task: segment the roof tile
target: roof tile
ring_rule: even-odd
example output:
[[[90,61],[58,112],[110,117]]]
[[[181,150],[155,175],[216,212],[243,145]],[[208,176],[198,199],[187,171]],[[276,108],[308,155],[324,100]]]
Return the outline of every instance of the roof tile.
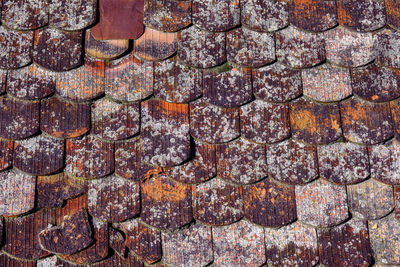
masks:
[[[0,120],[2,127],[0,127],[0,136],[4,138],[11,139],[21,139],[26,138],[32,135],[37,133],[39,129],[39,102],[31,102],[23,101],[11,98],[4,97],[0,99]]]
[[[52,255],[54,256],[51,256],[37,260],[37,265],[35,266],[39,267],[56,266],[57,266],[57,263],[58,259],[56,255]],[[60,265],[60,267],[66,267],[66,265]]]
[[[9,28],[20,30],[30,30],[38,28],[43,26],[48,23],[48,16],[49,6],[47,0],[3,0],[2,3],[1,22]]]
[[[342,131],[340,124],[339,106],[336,104],[322,104],[311,101],[304,98],[299,99],[291,102],[289,106],[290,108],[290,120],[292,133],[293,137],[305,142],[313,144],[327,144],[332,142],[341,137]]]
[[[268,263],[274,266],[314,266],[318,261],[317,234],[314,228],[297,221],[289,225],[277,229],[271,228],[265,228],[265,236],[266,252]]]
[[[114,169],[114,144],[99,140],[92,136],[86,136],[79,140],[67,140],[66,145],[66,171],[78,177],[93,178],[105,176],[111,173]]]
[[[393,131],[390,107],[388,103],[375,104],[367,102],[355,97],[340,103],[341,118],[344,137],[350,141],[365,144],[376,144],[385,141],[393,135]]]
[[[7,77],[7,93],[13,96],[29,100],[33,100],[40,99],[47,96],[51,94],[55,91],[55,77],[54,73],[46,70],[40,67],[35,64],[32,64],[26,67],[14,70],[9,70]]]
[[[35,197],[35,193],[36,177],[25,174],[14,169],[0,172],[0,179],[1,183],[0,190],[0,214],[4,216],[14,216],[19,215],[25,213],[29,211],[34,207]]]
[[[129,48],[129,39],[105,40],[98,40],[94,38],[90,30],[91,29],[87,29],[85,37],[85,52],[89,55],[101,59],[113,59],[118,57],[124,54]]]
[[[93,232],[94,242],[89,246],[83,250],[74,254],[63,254],[57,255],[61,258],[69,262],[76,264],[88,264],[99,261],[107,257],[109,248],[108,247],[108,237],[109,239],[108,231],[108,227],[107,223],[102,222],[95,219],[93,219]]]
[[[369,266],[372,262],[372,252],[370,245],[367,226],[365,221],[351,219],[351,220],[343,224],[333,228],[320,229],[318,232],[318,238],[320,259],[320,263],[326,266]]]
[[[371,64],[364,67],[352,69],[351,72],[352,85],[354,93],[358,96],[366,100],[376,102],[384,102],[392,100],[400,96],[400,71],[393,69],[389,68],[381,67],[375,64]]]
[[[269,33],[264,33],[253,31],[244,27],[241,27],[228,32],[226,36],[227,48],[227,59],[232,62],[236,64],[252,67],[260,67],[264,65],[268,64],[275,60],[275,46],[274,35]]]
[[[193,192],[193,213],[195,218],[200,221],[212,225],[228,225],[240,219],[243,215],[242,187],[238,187],[227,183],[219,178],[214,178],[198,185],[197,184]]]
[[[92,104],[92,133],[106,139],[115,140],[125,139],[139,132],[140,124],[140,103],[122,104],[102,97],[102,99],[98,100]]]
[[[140,138],[142,143],[143,159],[146,162],[155,165],[166,167],[177,165],[189,158],[190,154],[189,118],[189,109],[187,104],[180,104],[170,103],[153,99],[142,103],[141,116],[141,121],[142,125]]]
[[[393,195],[394,199],[394,211],[395,217],[398,221],[400,218],[400,186],[398,185],[394,185],[394,191]]]
[[[152,61],[161,60],[169,57],[174,54],[177,48],[177,33],[169,33],[155,30],[147,27],[143,35],[138,38],[134,43],[135,55],[143,59]]]
[[[126,252],[125,238],[123,234],[119,231],[114,228],[110,227],[109,228],[109,243],[110,247],[114,250],[117,255],[123,258]]]
[[[374,42],[377,58],[377,62],[382,65],[395,68],[400,68],[400,47],[399,43],[400,39],[400,33],[389,29],[385,29],[375,34],[375,44]]]
[[[278,62],[258,69],[253,69],[252,76],[253,74],[253,88],[254,94],[258,97],[271,102],[286,102],[295,98],[302,93],[302,89],[301,72],[297,70],[289,68],[282,64]]]
[[[138,220],[134,220],[128,221],[121,223],[121,227],[122,226],[127,237],[126,243],[127,247],[133,251],[137,255],[142,259],[148,263],[153,263],[158,261],[162,257],[161,250],[161,240],[160,231],[148,227]]]
[[[237,107],[245,103],[250,101],[252,99],[251,76],[251,69],[233,68],[230,70],[225,72],[219,73],[215,71],[209,71],[204,73],[203,80],[203,85],[204,95],[203,99],[208,102],[215,105],[225,107]]]
[[[127,254],[129,255],[125,257],[121,257],[117,254],[113,254],[111,257],[107,258],[103,261],[96,263],[92,264],[92,266],[97,267],[117,267],[121,266],[132,267],[143,267],[144,265],[137,257],[132,254]],[[65,266],[68,267],[70,266]]]
[[[99,10],[100,16],[99,21],[92,29],[92,33],[95,38],[99,40],[116,39],[136,39],[142,34],[144,29],[143,24],[143,13],[144,1],[142,0],[135,1],[129,0],[99,0]]]
[[[371,146],[369,150],[369,154],[371,169],[371,177],[372,177],[385,183],[394,185],[400,183],[400,168],[398,167],[400,163],[400,144],[397,142],[387,142],[389,143]]]
[[[232,28],[236,26],[240,23],[240,11],[239,0],[222,0],[218,1],[212,0],[193,0],[192,5],[192,20],[195,25],[203,29],[210,31],[225,31]]]
[[[295,190],[296,194],[296,203],[298,219],[313,226],[322,227],[333,226],[338,224],[348,218],[348,212],[346,188],[345,186],[333,184],[321,178],[303,186],[296,186]]]
[[[138,182],[146,179],[162,171],[160,167],[153,167],[150,165],[145,164],[142,160],[143,156],[142,144],[140,143],[140,139],[137,138],[123,142],[119,142],[115,144],[115,172],[118,176]]]
[[[261,266],[266,260],[265,253],[264,234],[264,230],[262,227],[254,225],[244,220],[243,220],[231,225],[219,227],[213,227],[212,232],[213,236],[214,262],[220,266]]]
[[[273,227],[279,227],[287,224],[295,220],[297,216],[296,211],[295,194],[294,187],[283,185],[271,180],[266,180],[259,183],[246,186],[244,186],[244,191],[243,195],[244,201],[244,216],[252,222],[262,226]]]
[[[153,93],[153,62],[142,62],[139,60],[131,53],[121,58],[107,63],[105,69],[105,77],[106,83],[105,89],[106,95],[117,100],[124,101],[134,101],[146,98]]]
[[[145,222],[155,227],[171,230],[174,230],[192,221],[192,205],[191,186],[171,180],[164,173],[153,178],[151,178],[143,182],[141,186],[141,202],[142,206],[141,211],[141,219]]]
[[[390,105],[393,122],[394,132],[395,137],[397,141],[400,141],[400,100],[397,100],[392,102],[391,101]]]
[[[6,92],[7,83],[7,79],[8,71],[6,70],[0,69],[0,94],[2,94]]]
[[[11,68],[13,69],[22,67],[32,62],[31,55],[32,45],[34,34],[30,31],[24,32],[11,30],[4,27],[5,26],[0,26],[0,68],[8,69]]]
[[[276,33],[276,38],[277,56],[280,61],[285,64],[289,66],[294,68],[298,68],[311,67],[320,63],[325,60],[324,38],[322,34],[315,33],[303,31],[296,28],[292,26],[290,26]]]
[[[279,0],[275,1],[251,0],[244,0],[240,1],[241,11],[241,18],[242,24],[251,29],[257,31],[266,32],[270,32],[278,30],[287,26],[289,14],[288,13],[288,5],[286,1]]]
[[[87,57],[84,65],[78,68],[65,72],[61,72],[57,74],[56,86],[56,92],[63,97],[69,98],[69,99],[77,101],[83,101],[95,99],[104,93],[104,62],[102,61]]]
[[[77,196],[82,194],[87,191],[87,187],[85,182],[79,179],[75,179],[63,173],[60,173],[55,175],[49,176],[39,176],[37,179],[37,204],[38,208],[49,207],[59,208],[65,204],[64,202],[69,199]]]
[[[158,62],[155,62],[154,67],[154,92],[155,96],[165,101],[180,103],[186,103],[199,97],[202,93],[202,70],[191,68],[179,62],[175,56],[173,58]]]
[[[213,258],[211,227],[199,224],[194,224],[188,228],[176,233],[162,233],[163,261],[167,264],[175,266],[205,266],[213,260]]]
[[[75,253],[85,248],[90,245],[93,241],[92,236],[91,238],[92,231],[90,227],[86,211],[82,209],[70,215],[65,216],[61,225],[47,228],[39,233],[39,241],[41,246],[44,250],[52,252],[52,253],[69,254]]]
[[[0,169],[1,171],[8,168],[12,165],[13,155],[14,145],[13,141],[4,140],[0,140]]]
[[[139,185],[131,181],[115,176],[110,176],[100,179],[90,180],[88,188],[88,209],[90,214],[94,217],[106,222],[120,222],[131,218],[140,213],[140,195],[139,197],[140,190]]]
[[[380,261],[386,264],[400,264],[400,222],[395,218],[394,214],[390,214],[390,215],[378,220],[368,222],[369,234],[371,240],[371,244],[376,258],[376,260]]]
[[[3,250],[10,255],[17,258],[28,260],[35,260],[50,254],[40,248],[38,237],[38,234],[50,224],[55,224],[55,213],[51,210],[42,209],[34,213],[26,216],[14,218],[6,218],[4,223],[5,243]]]
[[[193,137],[209,143],[223,143],[234,139],[240,135],[239,120],[239,108],[225,108],[212,105],[201,99],[191,103],[190,109],[190,132]]]
[[[338,15],[339,23],[344,26],[356,31],[362,31],[366,32],[375,30],[384,26],[386,22],[385,6],[384,1],[378,0],[337,0],[338,10]]]
[[[21,261],[17,259],[12,258],[2,253],[1,255],[0,253],[0,264],[1,266],[20,267],[34,267],[36,266],[36,262],[34,261]]]
[[[194,26],[192,26],[186,29],[185,29],[178,33],[178,55],[179,59],[190,66],[201,68],[208,68],[216,66],[221,64],[226,61],[225,38],[225,33],[212,33],[204,31]]]
[[[346,67],[356,67],[364,65],[374,60],[375,56],[375,52],[373,48],[373,37],[372,33],[361,33],[355,32],[348,30],[343,27],[337,27],[324,33],[325,37],[325,42],[326,56],[327,60],[335,64]]]
[[[350,73],[348,69],[337,67],[328,63],[320,66],[315,67],[311,69],[307,69],[302,71],[303,90],[303,94],[317,101],[326,102],[339,101],[347,97],[352,94],[352,87]]]
[[[388,24],[393,27],[398,28],[400,28],[400,2],[399,2],[396,0],[385,0],[386,11],[386,15],[387,23]]]
[[[45,28],[39,30],[35,33],[33,55],[34,62],[45,68],[55,71],[67,71],[82,65],[82,52],[83,34],[81,31],[71,32],[65,32],[50,28]]]
[[[142,151],[141,144],[139,139],[134,139],[124,142],[116,143],[115,162],[115,172],[118,176],[135,181],[136,182],[143,181],[161,172],[163,168],[159,167],[154,167],[143,162],[142,161]]]
[[[282,182],[290,184],[300,184],[308,182],[318,177],[318,171],[317,150],[315,146],[306,145],[291,139],[267,147],[267,155],[268,169],[270,177]]]
[[[337,14],[336,5],[335,1],[303,0],[294,0],[290,5],[290,14],[289,19],[290,23],[302,29],[317,32],[324,31],[333,27],[337,25]]]
[[[215,145],[206,144],[198,141],[195,141],[194,147],[191,149],[194,149],[195,153],[194,157],[189,161],[179,166],[174,167],[168,171],[168,175],[175,180],[185,183],[200,183],[205,181],[217,175],[216,150]]]
[[[284,140],[290,136],[289,117],[289,109],[287,105],[277,104],[267,102],[260,100],[256,100],[241,107],[240,111],[241,127],[241,132],[243,136],[252,141],[260,143],[273,143]]]
[[[53,173],[64,167],[64,141],[55,139],[45,135],[40,135],[24,140],[16,141],[14,147],[14,155],[13,166],[29,174],[36,175],[45,175]]]
[[[372,178],[368,179],[368,180],[358,184],[352,185],[347,186],[348,199],[349,209],[354,213],[362,214],[363,218],[369,220],[378,219],[386,215],[392,211],[394,207],[393,190],[393,186],[384,184]]]
[[[319,147],[318,148],[319,172],[320,176],[334,183],[341,184],[350,184],[359,183],[370,175],[369,167],[369,161],[367,148],[363,146],[351,143],[344,143],[341,142]]]
[[[173,32],[178,31],[188,26],[191,22],[191,1],[180,1],[180,2],[172,0],[151,0],[145,2],[144,9],[144,24],[148,27],[154,28],[154,29],[167,32]]]
[[[69,102],[57,97],[51,97],[53,98],[46,99],[41,102],[40,124],[41,130],[50,135],[59,138],[71,138],[78,137],[89,131],[90,127],[90,104]]]
[[[224,180],[240,184],[246,184],[255,182],[267,176],[268,172],[267,165],[266,151],[265,146],[253,143],[241,138],[218,146],[216,151],[217,165],[217,175]]]
[[[83,29],[90,25],[94,23],[96,19],[97,1],[93,0],[65,0],[61,1],[50,1],[49,10],[49,22],[51,26],[64,30],[68,31],[79,30]]]

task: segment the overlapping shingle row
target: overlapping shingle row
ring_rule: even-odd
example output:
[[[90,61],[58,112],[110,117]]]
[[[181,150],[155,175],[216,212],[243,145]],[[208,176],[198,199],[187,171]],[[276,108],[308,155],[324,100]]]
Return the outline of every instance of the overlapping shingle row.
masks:
[[[33,1],[3,0],[0,34],[0,150],[0,206],[2,242],[0,266],[142,266],[147,263],[156,266],[258,266],[265,264],[280,266],[368,266],[372,264],[400,264],[400,181],[400,65],[399,52],[400,4],[395,0],[276,0],[195,0],[191,1],[149,0],[144,5],[144,33],[134,40],[121,39],[97,40],[94,36],[139,33],[122,22],[123,32],[112,31],[112,19],[98,22],[96,1]],[[107,16],[119,15],[122,20],[130,14],[128,9],[120,13],[112,11]],[[99,5],[101,11],[116,4],[102,0]]]

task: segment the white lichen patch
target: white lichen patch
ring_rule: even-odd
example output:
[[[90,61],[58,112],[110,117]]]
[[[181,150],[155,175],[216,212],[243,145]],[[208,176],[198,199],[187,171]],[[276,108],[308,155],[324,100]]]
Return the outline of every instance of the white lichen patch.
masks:
[[[399,184],[400,178],[400,144],[395,142],[391,142],[386,144],[380,145],[376,145],[371,147],[370,155],[371,169],[371,177],[384,182],[391,184]]]
[[[272,32],[278,30],[287,26],[289,14],[288,9],[288,4],[286,1],[260,0],[245,0],[241,2],[242,7],[241,11],[241,15],[242,23],[248,27],[254,30],[268,32]]]
[[[272,257],[268,259],[268,262],[274,266],[305,266],[303,265],[312,266],[318,262],[318,243],[316,230],[312,227],[298,221],[278,229],[270,228],[265,228],[265,241],[267,253],[272,252]],[[294,245],[294,255],[287,251],[292,250]],[[309,257],[304,257],[305,254]]]
[[[138,132],[140,127],[139,123],[140,119],[139,106],[138,104],[122,104],[112,101],[107,98],[102,98],[94,103],[92,106],[92,110],[91,117],[95,132],[104,138],[114,140],[122,139],[133,135]]]
[[[376,34],[374,37],[375,44],[375,48],[377,52],[377,61],[385,66],[396,68],[400,68],[400,47],[399,43],[400,39],[400,35],[398,32],[387,29],[384,29]]]
[[[191,104],[190,111],[190,133],[196,138],[203,141],[211,143],[220,143],[227,142],[239,136],[240,135],[239,128],[239,108],[224,108],[209,104],[201,98]]]
[[[161,234],[162,239],[163,261],[171,265],[179,267],[183,267],[202,266],[206,265],[212,261],[213,257],[211,227],[199,224],[195,224],[179,232],[169,234],[164,232]]]
[[[320,175],[325,178],[333,182],[341,184],[349,184],[358,182],[368,177],[369,173],[369,162],[368,153],[366,147],[348,142],[349,143],[342,143],[340,142],[332,144],[318,147],[318,158]]]
[[[348,216],[347,195],[345,186],[336,185],[321,178],[306,185],[295,187],[296,199],[296,206],[298,218],[299,220],[317,227],[325,227],[335,225],[345,220]]]
[[[49,10],[49,21],[52,26],[65,30],[69,30],[70,31],[83,29],[91,24],[95,21],[96,17],[96,13],[97,1],[93,0],[64,0],[62,1],[50,1]]]
[[[287,67],[279,62],[257,69],[253,70],[253,84],[254,94],[258,97],[268,101],[275,102],[286,102],[291,100],[299,96],[302,92],[302,87],[301,72]]]
[[[373,48],[373,37],[372,33],[365,33],[355,32],[348,30],[343,27],[337,27],[324,33],[325,39],[325,47],[327,60],[341,66],[350,67],[355,67],[367,64],[375,58],[375,54]]]
[[[314,148],[293,140],[285,140],[285,141],[269,146],[267,152],[267,158],[269,173],[272,177],[280,181],[288,183],[300,183],[310,181],[318,176],[318,165],[316,152]]]
[[[245,65],[254,67],[258,67],[262,66],[271,62],[275,59],[275,44],[274,37],[272,34],[253,31],[244,27],[242,27],[231,31],[227,33],[227,56],[228,60],[240,65]]]
[[[268,171],[267,164],[265,146],[252,143],[244,139],[239,139],[217,147],[217,164],[218,176],[226,180],[241,184],[252,183],[257,181],[267,176]]]
[[[22,214],[29,211],[34,207],[35,193],[36,178],[33,176],[27,175],[13,169],[0,173],[0,214],[6,216],[14,216]]]
[[[189,65],[194,67],[203,68],[208,68],[216,66],[222,64],[226,60],[225,41],[225,33],[210,33],[202,30],[194,26],[192,26],[186,29],[185,29],[180,32],[180,36],[178,44],[178,56],[180,60]]]
[[[225,182],[218,177],[197,185],[193,194],[194,217],[203,222],[220,225],[223,224],[227,224],[235,222],[243,216],[243,201],[241,193],[239,192],[239,188]]]
[[[10,28],[20,30],[28,30],[35,29],[44,25],[48,22],[48,1],[44,0],[26,0],[22,1],[4,1],[2,8],[2,22]]]
[[[303,31],[292,26],[286,28],[277,32],[276,38],[276,43],[277,49],[276,54],[279,60],[293,68],[297,68],[310,67],[315,65],[321,62],[325,59],[324,40],[322,33],[316,33]]]
[[[113,175],[105,178],[99,179],[91,180],[89,184],[88,195],[88,205],[89,211],[93,216],[105,221],[114,222],[122,221],[131,218],[139,212],[139,186],[135,183],[125,179]]]
[[[134,101],[146,98],[153,93],[153,62],[142,62],[135,58],[130,54],[126,56],[111,62],[111,65],[106,66],[105,73],[105,93],[116,100],[125,101]]]
[[[350,73],[348,69],[337,67],[328,63],[323,65],[315,67],[311,69],[307,69],[302,71],[303,90],[303,94],[315,100],[325,102],[338,101],[343,99],[347,97],[352,94],[352,90],[351,83]]]
[[[245,220],[242,220],[238,222],[227,226],[216,227],[212,228],[214,256],[214,261],[217,266],[261,266],[265,261],[264,229],[262,227],[251,224]]]
[[[193,23],[199,27],[209,31],[224,31],[230,28],[232,28],[240,23],[240,8],[238,0],[194,0],[192,3],[192,19]]]
[[[284,104],[276,104],[256,99],[256,100],[245,105],[240,108],[241,132],[247,139],[259,143],[275,143],[284,139],[290,135],[289,118],[289,113],[288,106]]]

